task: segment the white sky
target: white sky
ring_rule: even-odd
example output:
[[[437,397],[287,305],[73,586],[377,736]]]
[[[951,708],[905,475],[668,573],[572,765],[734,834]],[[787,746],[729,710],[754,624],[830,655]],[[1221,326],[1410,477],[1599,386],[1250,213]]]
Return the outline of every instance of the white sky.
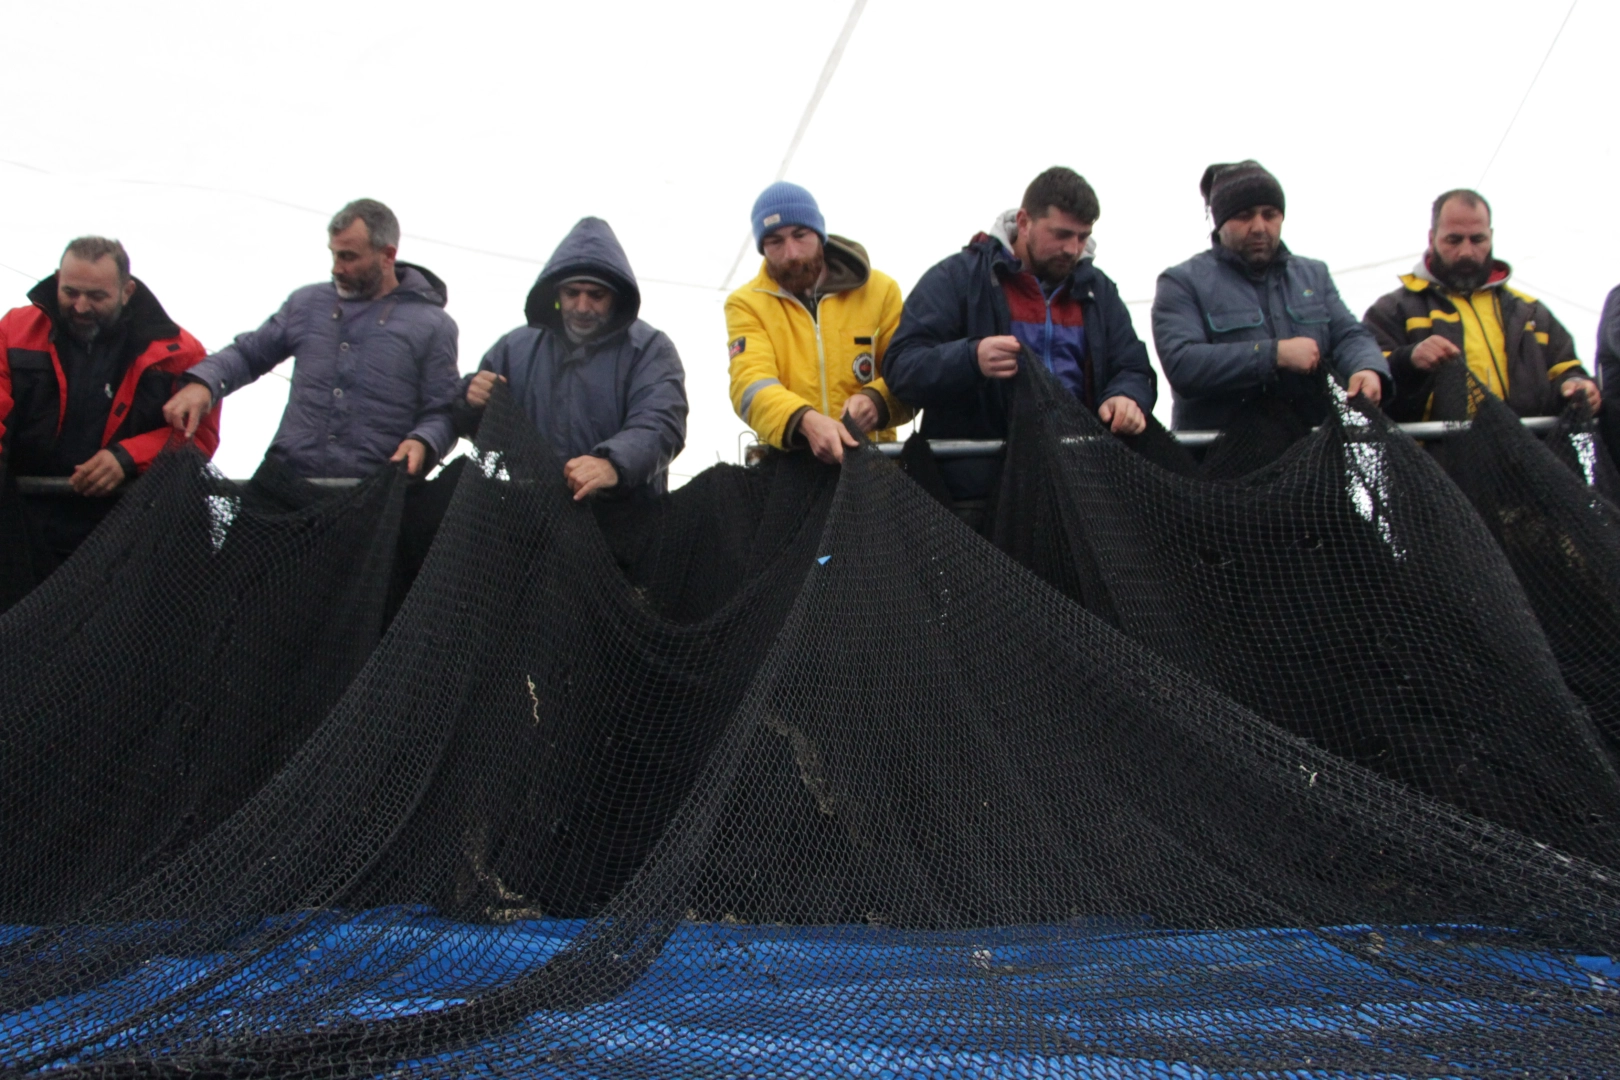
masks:
[[[0,299],[17,305],[76,234],[116,235],[171,315],[213,349],[261,323],[295,287],[327,277],[324,222],[345,201],[365,194],[389,202],[403,222],[402,258],[428,266],[447,281],[466,371],[512,326],[540,265],[577,218],[595,213],[613,224],[643,285],[642,318],[671,334],[683,356],[692,415],[675,482],[719,460],[736,460],[742,425],[728,402],[723,292],[758,270],[753,252],[726,282],[755,194],[774,177],[849,4],[551,4],[183,3],[11,5],[5,94],[0,99]],[[871,0],[787,177],[816,194],[831,230],[859,240],[904,289],[1017,200],[1030,178],[1052,163],[1079,169],[1101,196],[1098,265],[1118,282],[1151,349],[1147,307],[1157,273],[1208,244],[1198,180],[1207,163],[1256,157],[1279,177],[1289,201],[1284,240],[1335,268],[1340,290],[1357,313],[1390,288],[1424,245],[1429,200],[1442,189],[1479,184],[1496,209],[1496,246],[1522,288],[1546,300],[1589,359],[1620,233],[1606,193],[1617,170],[1613,44],[1620,39],[1620,4],[1582,0],[1487,177],[1480,177],[1569,7],[1481,1],[1443,9],[1384,0],[1356,3],[921,4]],[[250,474],[276,428],[288,383],[271,376],[227,399],[218,465],[231,477]]]

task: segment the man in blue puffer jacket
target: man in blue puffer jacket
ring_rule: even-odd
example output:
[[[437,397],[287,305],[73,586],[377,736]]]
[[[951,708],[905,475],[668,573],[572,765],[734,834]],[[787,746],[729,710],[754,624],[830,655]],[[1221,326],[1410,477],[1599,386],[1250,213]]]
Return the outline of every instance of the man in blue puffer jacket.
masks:
[[[1006,437],[1012,378],[1025,348],[1118,434],[1139,434],[1156,401],[1156,377],[1114,282],[1094,266],[1092,228],[1100,213],[1097,194],[1077,172],[1056,166],[1039,175],[1027,188],[1020,209],[1003,214],[989,233],[978,233],[967,247],[928,270],[906,299],[901,321],[888,350],[884,371],[891,391],[904,403],[924,409],[919,433],[930,439],[996,439]],[[997,467],[995,461],[971,459],[942,467],[947,483],[959,498],[973,497],[986,488]]]
[[[667,489],[667,467],[683,447],[687,412],[683,367],[671,338],[639,319],[640,291],[624,250],[606,221],[590,216],[580,220],[558,246],[529,293],[525,307],[527,324],[506,334],[485,354],[478,371],[464,379],[454,418],[459,433],[474,433],[495,381],[506,381],[526,414],[549,439],[562,462],[564,477],[577,501],[603,492],[621,496],[659,494]]]
[[[448,292],[443,282],[424,268],[395,260],[401,231],[393,211],[376,200],[359,199],[342,208],[328,226],[333,263],[332,281],[295,290],[271,319],[185,372],[186,384],[165,404],[164,417],[190,438],[200,419],[223,397],[262,376],[289,356],[295,357],[289,401],[268,452],[303,477],[359,478],[370,474],[389,461],[404,462],[410,475],[419,475],[454,445],[450,414],[457,390],[457,325],[444,309]]]
[[[1320,422],[1322,405],[1313,373],[1324,362],[1347,388],[1377,406],[1391,382],[1389,366],[1372,334],[1347,310],[1324,263],[1293,255],[1280,241],[1285,199],[1278,180],[1253,160],[1227,165],[1211,165],[1200,183],[1214,226],[1211,249],[1161,273],[1152,309],[1153,333],[1160,362],[1173,394],[1174,429],[1217,429],[1225,427],[1243,403],[1268,393],[1293,403],[1310,422]]]

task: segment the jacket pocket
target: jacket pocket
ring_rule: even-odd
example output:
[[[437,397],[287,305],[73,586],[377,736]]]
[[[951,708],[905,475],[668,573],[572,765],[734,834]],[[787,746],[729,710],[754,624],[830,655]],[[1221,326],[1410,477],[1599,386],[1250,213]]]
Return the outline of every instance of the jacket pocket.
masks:
[[[1257,307],[1208,312],[1206,318],[1212,332],[1216,334],[1226,334],[1263,327],[1265,322],[1263,312]]]
[[[1331,314],[1325,302],[1314,296],[1294,298],[1287,303],[1286,309],[1291,319],[1295,324],[1303,326],[1323,326],[1331,322]]]

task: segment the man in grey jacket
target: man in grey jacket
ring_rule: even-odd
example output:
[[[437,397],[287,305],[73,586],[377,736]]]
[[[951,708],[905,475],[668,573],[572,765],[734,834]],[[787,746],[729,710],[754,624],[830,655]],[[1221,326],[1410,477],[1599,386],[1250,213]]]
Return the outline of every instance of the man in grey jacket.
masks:
[[[333,263],[332,281],[295,290],[273,317],[186,372],[188,383],[164,406],[165,419],[190,437],[198,422],[222,397],[253,381],[291,355],[295,358],[288,404],[268,452],[304,477],[363,477],[389,462],[404,462],[410,475],[419,475],[454,445],[451,411],[458,391],[457,326],[445,310],[447,289],[442,281],[424,268],[395,260],[401,231],[395,214],[379,201],[360,198],[341,209],[328,226]]]
[[[1283,192],[1275,177],[1253,160],[1207,168],[1200,186],[1215,226],[1211,249],[1161,273],[1152,307],[1153,334],[1161,365],[1173,394],[1174,429],[1217,429],[1225,427],[1243,403],[1270,393],[1290,402],[1312,423],[1321,419],[1314,372],[1324,362],[1352,396],[1359,394],[1377,406],[1389,385],[1390,369],[1375,339],[1346,308],[1324,263],[1293,255],[1279,239],[1285,210]]]
[[[577,501],[608,490],[620,494],[659,494],[667,490],[667,467],[683,446],[688,407],[684,389],[684,370],[672,340],[638,318],[641,294],[627,258],[608,223],[590,216],[580,220],[558,246],[529,293],[525,307],[527,324],[506,334],[485,354],[478,371],[465,379],[455,418],[458,433],[474,434],[495,381],[507,382],[526,414],[549,439],[563,463],[564,476]]]

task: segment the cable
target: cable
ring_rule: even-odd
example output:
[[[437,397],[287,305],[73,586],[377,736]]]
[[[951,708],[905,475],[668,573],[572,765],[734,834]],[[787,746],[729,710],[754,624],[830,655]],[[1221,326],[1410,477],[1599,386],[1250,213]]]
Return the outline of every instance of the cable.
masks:
[[[1520,114],[1553,52],[1564,29],[1578,4],[1578,0],[1573,0],[1569,8],[1521,100],[1479,179],[1476,183],[1476,187],[1482,186],[1485,179],[1502,149]]]
[[[839,36],[833,46],[774,180],[778,182],[783,180],[828,86],[839,65],[843,54],[866,5],[867,0],[855,0]],[[753,239],[751,231],[744,239],[732,264],[719,288],[723,291],[730,282],[748,251]]]

